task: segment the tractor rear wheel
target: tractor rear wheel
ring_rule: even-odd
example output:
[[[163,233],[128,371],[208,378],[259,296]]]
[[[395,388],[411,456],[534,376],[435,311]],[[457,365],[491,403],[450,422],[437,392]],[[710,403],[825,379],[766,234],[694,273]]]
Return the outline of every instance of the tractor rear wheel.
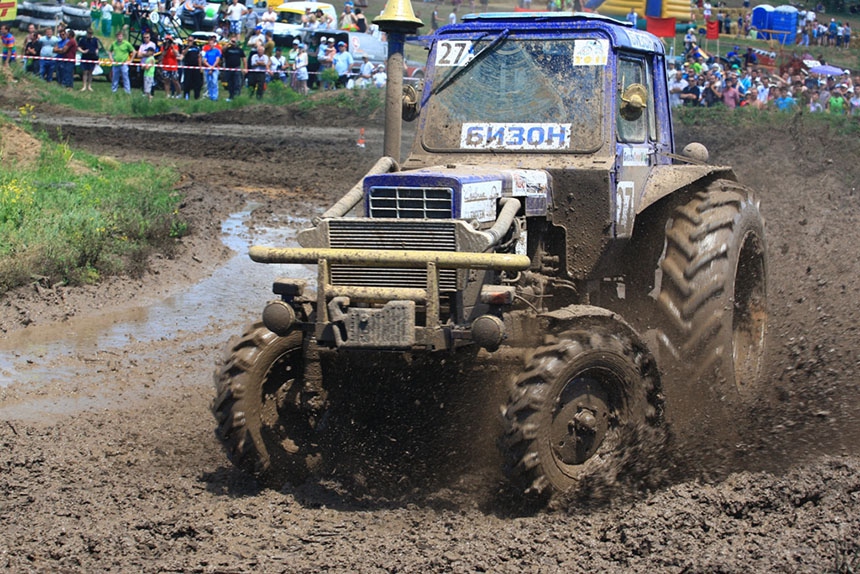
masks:
[[[299,484],[306,478],[310,465],[317,455],[317,448],[314,442],[313,413],[301,400],[304,381],[304,364],[302,332],[298,331],[281,338],[258,323],[253,325],[240,337],[232,339],[215,374],[216,396],[211,408],[218,422],[216,434],[222,443],[230,460],[238,467],[254,475],[265,485],[278,488],[286,481]]]
[[[711,184],[685,204],[675,209],[666,227],[665,251],[660,263],[661,278],[658,293],[658,306],[666,320],[663,331],[674,359],[676,374],[684,379],[712,385],[720,400],[727,404],[753,397],[761,374],[764,355],[767,316],[766,301],[766,252],[763,222],[752,192],[733,182],[720,180]]]
[[[627,432],[640,425],[659,426],[662,422],[662,406],[658,388],[658,374],[652,357],[643,346],[637,345],[628,337],[599,330],[572,330],[560,334],[554,342],[537,349],[526,363],[525,369],[515,378],[508,403],[503,410],[504,433],[499,442],[505,458],[505,472],[513,484],[527,494],[544,495],[554,490],[563,491],[575,485],[580,478],[608,463],[614,454],[625,447]]]

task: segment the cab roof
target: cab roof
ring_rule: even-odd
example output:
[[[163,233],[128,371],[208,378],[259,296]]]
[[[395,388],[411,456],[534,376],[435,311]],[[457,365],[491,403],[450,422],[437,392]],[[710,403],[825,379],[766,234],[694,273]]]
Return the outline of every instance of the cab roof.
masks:
[[[543,35],[575,36],[577,33],[599,31],[608,37],[613,47],[627,48],[638,51],[664,54],[665,50],[662,41],[650,33],[633,28],[630,24],[610,17],[593,13],[569,12],[500,12],[498,13],[470,14],[463,16],[461,23],[440,27],[431,38],[440,38],[452,35],[461,36],[465,33],[485,34],[506,29],[513,33],[525,33]]]

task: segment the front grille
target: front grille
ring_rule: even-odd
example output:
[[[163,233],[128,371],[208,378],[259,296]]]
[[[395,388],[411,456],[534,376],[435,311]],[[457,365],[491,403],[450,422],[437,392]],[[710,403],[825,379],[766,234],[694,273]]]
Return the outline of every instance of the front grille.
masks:
[[[375,186],[370,188],[369,195],[369,216],[373,218],[443,219],[449,219],[453,217],[453,190],[449,188],[423,187],[411,187],[407,188],[399,187]]]
[[[455,223],[450,222],[406,221],[387,221],[368,219],[339,219],[329,221],[329,244],[330,248],[375,249],[456,251]],[[420,269],[359,267],[339,264],[331,266],[331,280],[333,285],[422,288],[426,287],[426,269]],[[442,268],[439,272],[440,291],[449,292],[456,290],[456,270]]]

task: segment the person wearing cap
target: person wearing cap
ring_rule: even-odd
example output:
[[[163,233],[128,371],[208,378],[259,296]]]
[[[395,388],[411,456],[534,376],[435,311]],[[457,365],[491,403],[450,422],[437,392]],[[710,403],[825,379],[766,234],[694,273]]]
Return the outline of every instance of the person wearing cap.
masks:
[[[289,84],[293,89],[297,91],[297,86],[295,74],[296,67],[295,62],[300,50],[299,47],[301,43],[298,39],[294,39],[289,50],[286,55],[286,70],[290,72],[290,80]]]
[[[165,35],[161,51],[160,62],[162,69],[162,80],[165,93],[168,98],[179,98],[182,91],[179,80],[179,74],[178,65],[180,53],[178,47],[175,43],[171,34]]]
[[[695,28],[690,27],[685,34],[684,39],[684,47],[685,53],[688,53],[697,42],[697,37],[695,32]]]
[[[333,67],[333,59],[336,51],[333,37],[327,37],[324,43],[321,41],[317,57],[319,64],[319,71],[320,79],[325,72]],[[323,90],[330,89],[330,85],[325,81],[321,81]]]
[[[357,31],[358,29],[356,20],[350,4],[345,4],[343,12],[341,13],[340,20],[339,28],[343,30],[353,31]]]
[[[295,72],[294,74],[296,90],[299,94],[306,95],[308,92],[308,80],[309,76],[308,71],[308,67],[309,59],[307,51],[307,46],[303,43],[298,44],[298,55],[297,53],[294,66]]]
[[[840,84],[830,92],[830,96],[826,104],[826,109],[830,114],[837,115],[843,115],[846,113],[848,106],[847,100],[844,95],[844,84]]]
[[[341,88],[346,87],[354,60],[352,54],[347,50],[347,46],[345,42],[342,41],[337,43],[337,52],[333,58],[333,66],[338,76],[336,86]]]
[[[380,88],[384,88],[387,82],[387,75],[385,67],[383,64],[379,64],[376,68],[373,75],[373,82],[375,87]]]
[[[362,88],[366,88],[372,84],[372,79],[374,68],[373,64],[371,63],[368,55],[364,54],[362,57],[362,63],[359,70],[359,75],[355,82],[357,87]]]
[[[251,53],[254,53],[256,50],[256,46],[259,44],[265,45],[266,40],[265,36],[262,32],[262,26],[257,25],[254,31],[254,34],[249,37],[245,46],[250,49]]]
[[[226,8],[225,13],[227,21],[229,24],[229,33],[232,35],[236,35],[241,34],[243,18],[248,14],[249,9],[247,8],[237,0],[232,0],[232,3]]]
[[[233,34],[230,38],[228,45],[223,52],[224,75],[227,83],[228,91],[227,102],[231,101],[240,95],[244,82],[244,76],[247,71],[246,60],[246,54],[239,44],[239,34]]]
[[[727,53],[726,58],[730,66],[736,65],[739,67],[742,60],[741,59],[740,48],[736,45]]]

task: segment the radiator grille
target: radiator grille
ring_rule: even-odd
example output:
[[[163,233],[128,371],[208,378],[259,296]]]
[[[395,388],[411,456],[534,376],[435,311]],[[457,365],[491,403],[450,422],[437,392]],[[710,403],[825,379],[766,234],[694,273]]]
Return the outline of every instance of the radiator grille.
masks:
[[[373,218],[445,219],[453,218],[453,192],[451,188],[422,187],[403,188],[399,187],[376,186],[369,189],[369,216]]]
[[[456,251],[455,223],[451,222],[407,221],[386,221],[367,219],[341,219],[329,221],[329,246],[333,248],[419,250]],[[401,287],[426,288],[426,269],[380,268],[339,265],[331,265],[331,284],[373,287]],[[440,292],[456,291],[456,270],[442,269],[439,273]]]

